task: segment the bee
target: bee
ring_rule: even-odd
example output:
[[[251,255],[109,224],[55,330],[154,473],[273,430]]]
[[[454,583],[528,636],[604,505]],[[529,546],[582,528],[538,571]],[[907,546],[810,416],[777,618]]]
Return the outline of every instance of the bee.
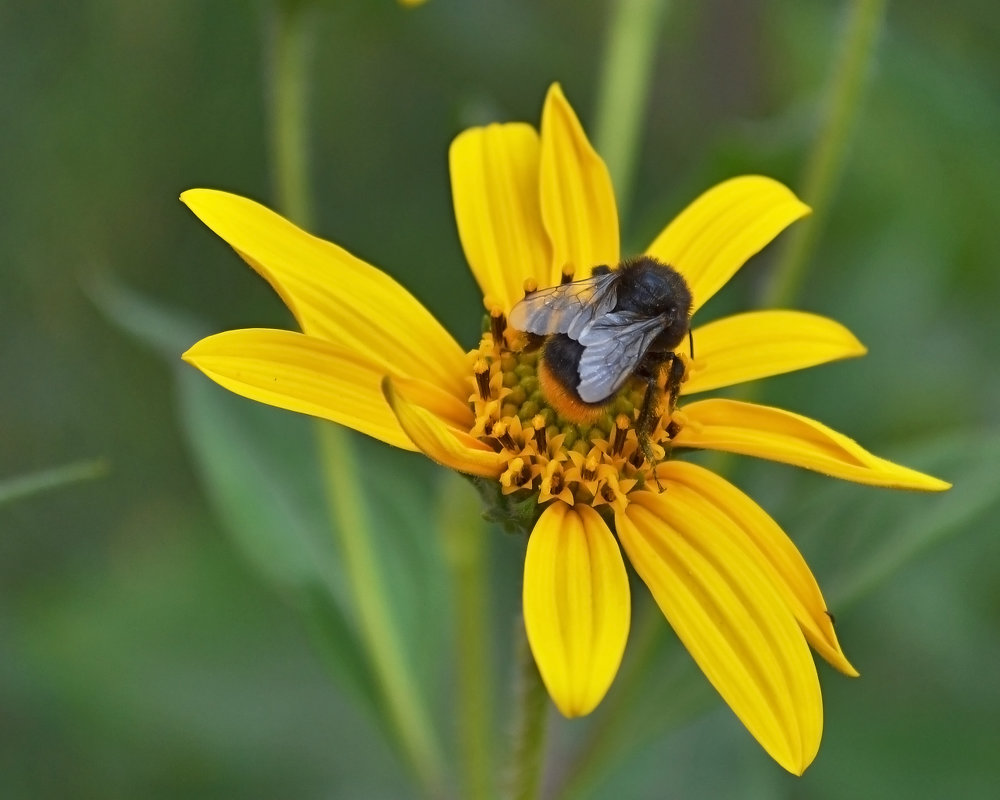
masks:
[[[674,354],[677,347],[688,337],[693,359],[693,340],[690,333],[691,292],[683,277],[674,269],[647,255],[624,261],[614,269],[606,265],[593,268],[591,277],[530,293],[513,308],[508,319],[512,328],[544,338],[538,372],[541,391],[550,405],[563,417],[577,423],[592,422],[603,413],[621,388],[633,378],[646,382],[646,388],[636,427],[641,450],[650,466],[655,464],[650,439],[654,419],[662,398],[661,375],[666,372],[665,388],[672,411],[684,373],[684,362]]]

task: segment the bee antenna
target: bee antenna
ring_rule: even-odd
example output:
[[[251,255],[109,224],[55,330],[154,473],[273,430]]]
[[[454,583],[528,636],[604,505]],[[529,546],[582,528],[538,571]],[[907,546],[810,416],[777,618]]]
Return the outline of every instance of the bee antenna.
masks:
[[[689,327],[689,344],[690,356],[692,360],[695,358],[694,354],[693,333]]]

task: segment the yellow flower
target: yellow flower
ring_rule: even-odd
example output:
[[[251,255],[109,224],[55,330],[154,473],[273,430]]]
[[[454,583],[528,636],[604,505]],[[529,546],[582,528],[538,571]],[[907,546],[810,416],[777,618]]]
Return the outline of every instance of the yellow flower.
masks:
[[[633,428],[640,391],[628,386],[594,425],[574,425],[558,418],[538,389],[537,352],[520,352],[505,325],[506,315],[527,289],[554,286],[565,271],[586,277],[594,265],[620,263],[618,219],[610,177],[557,84],[545,100],[540,133],[526,123],[497,124],[465,131],[450,146],[450,168],[458,230],[468,262],[483,292],[490,322],[478,346],[468,354],[418,301],[393,279],[335,245],[314,237],[253,201],[215,190],[188,190],[181,199],[276,289],[304,332],[257,329],[223,332],[196,343],[183,357],[219,384],[252,399],[344,424],[401,448],[418,451],[493,488],[496,503],[538,509],[526,552],[523,603],[528,641],[555,706],[568,718],[589,713],[605,695],[621,662],[630,623],[630,588],[619,544],[701,670],[759,743],[786,769],[800,775],[816,755],[822,730],[822,705],[816,669],[806,642],[841,673],[858,675],[841,650],[816,580],[791,540],[753,500],[707,469],[669,457],[678,448],[712,449],[758,456],[873,485],[926,490],[948,489],[947,483],[876,457],[846,437],[813,420],[772,407],[726,399],[701,399],[662,413],[651,440],[665,460],[654,467],[644,461]],[[725,181],[699,197],[657,236],[646,252],[678,270],[690,285],[696,312],[745,262],[809,209],[784,186],[763,176],[744,176]],[[814,314],[771,310],[736,315],[694,328],[697,358],[688,361],[682,396],[863,354],[866,350],[843,326]]]

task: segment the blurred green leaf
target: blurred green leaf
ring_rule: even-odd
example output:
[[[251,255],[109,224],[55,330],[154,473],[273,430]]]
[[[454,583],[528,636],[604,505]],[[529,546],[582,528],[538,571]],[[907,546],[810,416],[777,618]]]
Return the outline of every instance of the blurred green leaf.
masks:
[[[109,469],[107,462],[99,460],[76,462],[62,466],[27,474],[8,477],[0,481],[0,507],[4,504],[80,482],[104,477]]]
[[[230,394],[196,372],[181,365],[177,369],[177,384],[183,429],[210,501],[236,543],[263,576],[289,596],[310,618],[314,631],[326,633],[321,640],[340,676],[375,708],[375,692],[367,664],[349,616],[350,605],[328,524],[321,487],[317,483],[318,468],[308,420],[279,414]]]
[[[274,584],[287,590],[322,585],[343,605],[343,578],[339,570],[322,503],[321,490],[315,479],[317,468],[309,427],[305,420],[274,413],[264,407],[249,403],[211,383],[196,371],[182,366],[178,369],[177,384],[182,425],[197,468],[216,510],[253,565]]]
[[[233,554],[231,546],[201,506],[176,504],[148,510],[140,536],[134,522],[121,526],[107,558],[94,571],[68,571],[57,561],[20,596],[6,601],[0,619],[5,655],[0,661],[5,738],[0,751],[0,796],[6,798],[47,797],[241,798],[337,796],[336,787],[351,786],[349,796],[408,798],[406,774],[395,765],[377,720],[345,692],[335,688],[309,640],[302,636],[296,610],[279,602]],[[14,736],[47,753],[47,758],[23,758],[11,744]]]
[[[264,577],[290,594],[309,624],[339,681],[360,696],[398,745],[405,745],[387,714],[384,693],[376,683],[377,675],[356,624],[356,608],[334,536],[322,483],[314,420],[251,402],[222,389],[188,366],[179,364],[177,379],[181,419],[188,443],[209,498],[232,536]],[[433,544],[434,538],[420,535],[427,517],[417,481],[384,482],[384,475],[399,475],[401,470],[378,467],[392,454],[377,446],[359,461],[372,481],[358,481],[378,568],[384,573],[390,609],[405,646],[404,670],[416,671],[423,697],[430,693],[429,675],[439,675],[440,629],[447,615],[435,612],[433,571],[426,544]]]
[[[784,525],[809,547],[811,560],[821,564],[839,564],[839,576],[825,583],[829,605],[839,612],[889,580],[892,575],[945,539],[971,529],[974,523],[1000,504],[1000,483],[996,478],[996,464],[1000,462],[1000,431],[976,434],[966,433],[944,437],[893,459],[954,483],[945,493],[923,494],[908,492],[862,491],[848,483],[829,483],[820,491],[797,495],[799,503],[780,516]]]
[[[92,298],[113,323],[169,360],[173,368],[182,427],[208,499],[233,540],[257,571],[304,613],[335,675],[373,710],[378,709],[374,684],[350,617],[350,606],[329,528],[310,421],[291,414],[281,414],[228,393],[179,361],[181,352],[204,334],[208,326],[190,317],[171,312],[110,281],[100,280],[89,287]]]
[[[204,489],[224,527],[259,573],[302,610],[335,675],[385,721],[377,687],[354,621],[355,611],[328,513],[313,419],[248,401],[217,386],[180,360],[180,354],[210,328],[193,318],[163,308],[106,279],[88,287],[96,303],[117,325],[164,357],[173,368],[182,429]],[[439,690],[440,660],[447,634],[445,571],[438,538],[427,535],[433,494],[427,469],[412,468],[417,455],[399,452],[363,436],[353,442],[363,469],[364,502],[380,570],[384,570],[392,614],[403,637],[408,665],[415,670],[423,692],[432,695]]]
[[[83,283],[84,291],[109,321],[136,340],[165,358],[172,367],[176,365],[181,354],[193,343],[211,332],[210,326],[203,320],[175,309],[168,309],[151,301],[120,284],[103,272],[99,272]]]

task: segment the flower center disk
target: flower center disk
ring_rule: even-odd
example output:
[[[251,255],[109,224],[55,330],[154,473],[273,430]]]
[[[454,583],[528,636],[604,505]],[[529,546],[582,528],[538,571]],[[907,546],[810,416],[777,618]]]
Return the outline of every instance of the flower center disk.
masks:
[[[632,491],[657,490],[652,469],[642,454],[635,426],[647,387],[637,381],[629,381],[592,422],[580,423],[565,418],[547,402],[537,374],[543,349],[530,347],[524,335],[506,328],[502,314],[495,312],[487,317],[479,347],[468,354],[472,372],[469,401],[476,418],[471,434],[505,456],[505,469],[499,479],[503,493],[537,493],[539,504],[559,499],[571,505],[577,503],[623,510]],[[658,413],[649,438],[658,462],[670,457],[670,438],[679,430],[681,413]],[[663,396],[661,411],[672,405]]]

